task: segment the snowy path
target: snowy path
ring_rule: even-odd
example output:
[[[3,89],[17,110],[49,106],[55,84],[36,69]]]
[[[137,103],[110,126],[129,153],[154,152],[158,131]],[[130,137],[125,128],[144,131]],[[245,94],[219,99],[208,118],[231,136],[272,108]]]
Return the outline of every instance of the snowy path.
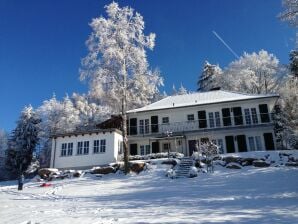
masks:
[[[217,171],[213,174],[200,174],[198,178],[188,179],[169,179],[164,176],[166,166],[153,167],[151,170],[137,175],[124,176],[120,175],[109,175],[99,179],[87,177],[53,182],[54,187],[41,188],[38,183],[27,183],[23,192],[18,192],[15,186],[10,185],[6,186],[0,185],[0,223],[49,223],[90,223],[94,224],[105,223],[295,223],[298,219],[298,168],[275,167],[263,169],[250,168],[246,170],[223,170]]]

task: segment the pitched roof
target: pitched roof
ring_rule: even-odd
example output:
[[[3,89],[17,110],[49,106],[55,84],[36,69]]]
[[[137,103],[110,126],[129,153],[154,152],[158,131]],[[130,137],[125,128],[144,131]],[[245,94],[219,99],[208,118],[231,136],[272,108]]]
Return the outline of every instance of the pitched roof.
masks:
[[[156,102],[140,108],[127,111],[127,113],[143,112],[144,111],[158,110],[171,108],[175,108],[191,106],[210,104],[217,103],[234,101],[254,99],[264,98],[277,97],[280,95],[276,94],[260,94],[254,95],[245,93],[241,93],[219,90],[214,91],[202,92],[181,95],[169,96],[161,100]]]

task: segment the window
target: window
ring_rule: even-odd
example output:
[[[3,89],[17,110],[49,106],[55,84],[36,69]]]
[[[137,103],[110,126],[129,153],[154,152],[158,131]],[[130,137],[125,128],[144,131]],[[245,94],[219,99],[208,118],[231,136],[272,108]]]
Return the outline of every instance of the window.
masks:
[[[61,147],[61,156],[66,156],[67,143],[63,143]]]
[[[168,124],[169,122],[169,117],[163,117],[162,120],[163,125],[164,124]]]
[[[99,140],[94,140],[93,149],[93,153],[99,153]]]
[[[88,154],[89,152],[89,141],[84,141],[84,149],[83,147],[84,154]]]
[[[106,152],[106,141],[107,140],[103,139],[101,140],[100,141],[100,152],[102,153]]]
[[[262,123],[266,123],[270,122],[270,116],[269,118],[268,108],[267,104],[260,104],[259,107],[261,121]]]
[[[83,148],[83,142],[78,142],[77,149],[77,154],[80,155],[82,154]]]
[[[224,152],[223,140],[222,139],[218,139],[217,142],[218,147],[219,145],[219,153],[221,154],[225,153]]]
[[[149,119],[145,119],[145,133],[149,133]]]
[[[262,149],[261,137],[259,136],[255,136],[256,144],[256,148],[257,146],[256,150],[261,151]]]
[[[140,134],[144,134],[144,120],[139,120],[139,130]]]
[[[230,108],[224,108],[222,109],[222,113],[223,125],[226,126],[231,126],[232,122],[231,124]]]
[[[119,154],[123,154],[123,141],[118,140],[118,152]]]
[[[257,115],[256,108],[251,108],[251,111],[253,124],[257,124],[258,123],[258,119]]]
[[[221,126],[220,119],[220,113],[219,112],[215,112],[215,117],[216,127],[220,127]]]
[[[68,156],[72,156],[73,152],[73,143],[68,143],[68,147],[67,154]]]
[[[150,145],[147,145],[145,146],[146,154],[150,154]]]
[[[199,128],[207,128],[206,112],[207,111],[198,111],[199,126]]]
[[[251,125],[251,119],[250,112],[249,108],[245,108],[247,109],[244,109],[245,116],[245,120],[247,125]]]
[[[170,150],[171,148],[171,144],[169,143],[164,143],[163,145],[163,149],[166,150]]]
[[[194,114],[188,114],[187,116],[187,120],[190,121],[194,121]]]
[[[256,151],[255,143],[254,138],[255,137],[248,137],[249,144],[250,148],[250,151]]]
[[[140,145],[140,153],[141,155],[145,155],[145,146],[144,145]]]
[[[209,112],[208,114],[209,120],[209,124],[210,128],[213,128],[215,126],[214,121],[214,116],[213,112]]]
[[[145,119],[143,120],[139,120],[139,128],[140,134],[149,133],[149,119]]]

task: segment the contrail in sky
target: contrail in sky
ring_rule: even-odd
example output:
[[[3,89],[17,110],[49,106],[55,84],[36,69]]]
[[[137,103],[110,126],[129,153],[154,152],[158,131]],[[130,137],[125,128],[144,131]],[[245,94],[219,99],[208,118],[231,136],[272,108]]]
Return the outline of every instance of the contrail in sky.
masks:
[[[239,57],[235,52],[222,38],[214,31],[211,32],[223,43],[234,56],[238,59],[239,59]]]

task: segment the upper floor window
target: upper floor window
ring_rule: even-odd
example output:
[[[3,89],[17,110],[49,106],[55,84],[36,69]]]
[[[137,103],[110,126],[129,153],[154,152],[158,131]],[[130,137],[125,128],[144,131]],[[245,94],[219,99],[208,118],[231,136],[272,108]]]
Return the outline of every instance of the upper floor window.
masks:
[[[216,127],[220,127],[221,126],[220,117],[220,113],[219,112],[215,112],[215,121]]]
[[[123,154],[123,141],[118,140],[118,152],[119,154]]]
[[[163,117],[162,120],[163,125],[164,124],[168,124],[169,122],[169,117]]]
[[[215,126],[214,120],[214,116],[213,112],[209,112],[208,114],[209,120],[209,127],[212,128]]]
[[[66,156],[67,150],[66,152],[67,148],[67,143],[62,143],[61,148],[61,156]]]
[[[102,153],[106,152],[106,141],[107,140],[103,139],[101,140],[100,141],[100,152]]]
[[[139,130],[140,134],[149,133],[149,119],[141,119],[143,120],[139,120]]]
[[[224,108],[222,109],[222,113],[223,125],[226,126],[231,126],[232,122],[231,124],[230,108]]]
[[[256,110],[256,108],[251,108],[252,122],[255,124],[259,123],[258,122],[258,118]]]
[[[249,108],[245,108],[247,109],[244,109],[245,117],[246,124],[249,125],[251,124],[251,119],[250,112]]]
[[[72,156],[73,152],[73,143],[68,143],[67,155],[70,156]]]
[[[88,154],[89,152],[89,141],[84,141],[84,154]]]
[[[187,120],[190,121],[194,121],[194,114],[188,114],[187,116]]]
[[[82,154],[83,150],[83,142],[81,141],[82,142],[78,142],[77,147],[77,154],[80,155]]]
[[[93,153],[99,153],[99,140],[94,140],[93,149]]]
[[[270,122],[269,111],[268,113],[268,108],[267,104],[260,104],[259,107],[261,121],[262,123],[266,123]]]

